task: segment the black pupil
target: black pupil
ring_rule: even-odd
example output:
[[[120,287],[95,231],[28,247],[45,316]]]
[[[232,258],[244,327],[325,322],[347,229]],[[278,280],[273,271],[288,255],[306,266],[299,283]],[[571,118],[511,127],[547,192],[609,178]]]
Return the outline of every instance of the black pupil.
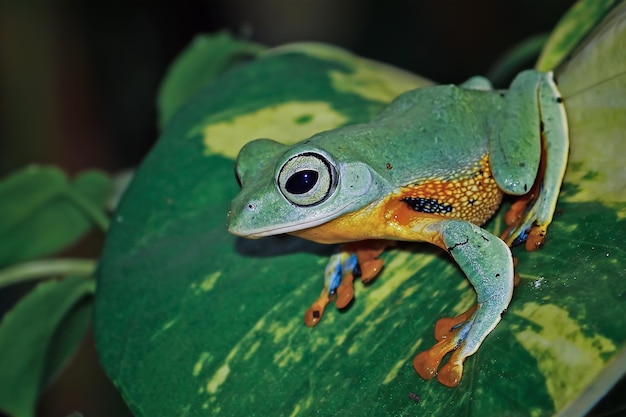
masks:
[[[308,192],[314,187],[317,182],[319,175],[316,171],[310,170],[304,170],[296,173],[291,176],[287,181],[285,185],[285,189],[292,194],[303,194]]]

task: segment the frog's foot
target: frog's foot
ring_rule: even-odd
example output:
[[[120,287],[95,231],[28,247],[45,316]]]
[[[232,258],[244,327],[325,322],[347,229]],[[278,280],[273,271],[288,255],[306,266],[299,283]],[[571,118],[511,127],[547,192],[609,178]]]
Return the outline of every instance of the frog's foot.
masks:
[[[534,198],[531,200],[521,199],[514,203],[505,216],[505,223],[509,226],[500,237],[511,247],[525,242],[525,249],[528,251],[533,251],[541,248],[544,244],[545,237],[547,232],[548,223],[539,224],[536,216],[535,203]],[[528,213],[524,216],[519,212]]]
[[[438,342],[430,349],[416,355],[413,362],[414,368],[421,377],[428,380],[438,374],[438,378],[442,384],[451,387],[456,386],[461,379],[463,368],[463,360],[452,363],[452,360],[447,364],[438,372],[439,367],[444,356],[450,352],[455,350],[459,341],[457,336],[462,326],[467,322],[477,309],[477,304],[470,308],[470,309],[458,316],[453,318],[442,318],[437,321],[435,328],[435,338]]]
[[[443,358],[446,354],[454,349],[454,343],[452,339],[445,339],[435,344],[431,349],[420,353],[414,357],[413,364],[415,371],[424,379],[429,380],[433,378],[438,372],[439,367]],[[447,375],[443,384],[450,387],[453,387],[457,385],[462,375],[462,362],[459,369],[456,369],[455,375]],[[450,381],[447,380],[451,377]]]
[[[549,223],[543,224],[538,224],[538,213],[540,209],[541,183],[542,178],[540,176],[529,192],[515,201],[507,212],[504,217],[505,224],[508,226],[501,236],[501,239],[505,241],[509,247],[515,246],[524,242],[526,250],[531,251],[541,248],[543,245],[546,233],[547,227]]]
[[[306,311],[304,320],[306,325],[310,327],[315,326],[321,319],[327,305],[334,299],[337,308],[343,308],[347,306],[353,298],[353,286],[354,276],[352,273],[348,273],[342,276],[341,282],[336,289],[334,295],[331,295],[325,286],[317,300],[313,302],[310,308]]]
[[[321,319],[328,304],[334,300],[337,308],[346,308],[354,297],[353,283],[355,275],[360,275],[362,282],[366,283],[374,279],[383,268],[383,260],[377,258],[387,246],[394,244],[394,242],[382,240],[367,240],[342,245],[338,252],[331,256],[325,271],[324,287],[319,297],[306,312],[304,320],[307,326],[315,326]]]
[[[324,287],[319,297],[306,312],[304,321],[307,326],[314,326],[320,321],[327,305],[335,298],[337,305],[340,308],[347,306],[353,298],[353,289],[354,271],[357,266],[357,256],[344,250],[340,250],[331,256],[325,270]]]
[[[466,358],[475,353],[488,333],[496,326],[500,319],[500,314],[484,305],[477,304],[464,313],[452,319],[448,318],[440,319],[435,328],[435,337],[438,341],[433,347],[415,356],[413,362],[416,372],[424,379],[432,379],[436,374],[440,383],[449,387],[454,387],[460,382],[463,372],[463,364]],[[440,367],[442,360],[449,352],[453,352],[447,363]]]

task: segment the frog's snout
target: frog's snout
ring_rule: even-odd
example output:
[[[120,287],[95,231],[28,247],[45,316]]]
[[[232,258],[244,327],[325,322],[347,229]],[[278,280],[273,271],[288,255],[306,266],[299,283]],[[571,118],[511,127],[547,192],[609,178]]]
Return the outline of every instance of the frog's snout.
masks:
[[[254,238],[250,232],[250,222],[253,222],[257,209],[257,204],[253,201],[246,201],[241,197],[237,196],[233,201],[227,214],[228,232],[237,236],[248,238]]]

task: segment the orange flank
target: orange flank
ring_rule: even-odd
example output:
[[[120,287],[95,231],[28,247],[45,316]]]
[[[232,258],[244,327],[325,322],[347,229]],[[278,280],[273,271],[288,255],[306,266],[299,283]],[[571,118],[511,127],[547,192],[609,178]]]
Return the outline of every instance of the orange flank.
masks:
[[[442,180],[436,179],[409,186],[402,190],[402,199],[410,204],[417,210],[429,213],[435,213],[447,217],[466,220],[478,225],[485,223],[495,212],[500,205],[503,195],[491,174],[488,156],[485,155],[471,170],[458,178],[450,180]]]
[[[474,167],[459,178],[448,180],[430,180],[404,187],[398,191],[361,209],[344,215],[315,227],[290,233],[297,236],[320,243],[342,243],[370,239],[382,239],[431,242],[445,249],[436,227],[429,227],[446,218],[467,220],[479,225],[488,220],[498,208],[503,196],[491,174],[488,157],[484,156]]]

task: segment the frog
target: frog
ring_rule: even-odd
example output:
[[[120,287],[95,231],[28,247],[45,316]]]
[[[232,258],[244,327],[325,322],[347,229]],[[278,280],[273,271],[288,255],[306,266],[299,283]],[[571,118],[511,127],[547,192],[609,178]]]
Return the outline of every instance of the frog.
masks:
[[[461,382],[465,360],[475,353],[501,320],[511,301],[516,281],[512,246],[524,243],[527,250],[535,250],[543,246],[548,227],[552,221],[567,162],[569,142],[565,107],[552,73],[531,69],[520,72],[506,89],[495,89],[485,77],[473,77],[459,85],[435,85],[418,88],[401,94],[369,122],[343,126],[318,133],[290,146],[265,138],[249,141],[238,153],[235,171],[242,190],[232,200],[228,217],[228,231],[237,236],[254,239],[275,235],[288,234],[319,243],[341,245],[327,262],[322,293],[305,314],[305,323],[311,327],[319,322],[327,305],[334,300],[341,309],[353,299],[353,280],[360,275],[362,282],[369,282],[383,270],[382,252],[397,242],[427,242],[444,250],[461,269],[476,293],[476,305],[457,317],[439,319],[435,326],[435,345],[413,357],[413,367],[426,380],[436,377],[444,386],[455,387]],[[496,213],[506,195],[516,200],[505,215],[506,231],[498,237],[481,227]],[[450,353],[449,359],[442,365],[443,358]]]

